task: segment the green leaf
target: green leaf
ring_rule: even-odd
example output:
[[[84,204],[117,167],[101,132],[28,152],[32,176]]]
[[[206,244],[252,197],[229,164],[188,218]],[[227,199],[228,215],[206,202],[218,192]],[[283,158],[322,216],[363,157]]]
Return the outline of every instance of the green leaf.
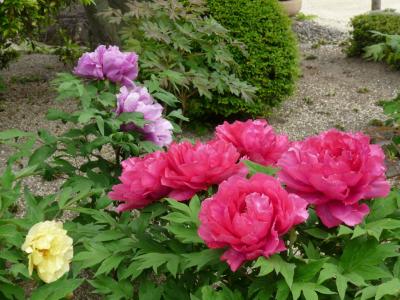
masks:
[[[315,299],[318,300],[318,296],[317,292],[330,295],[334,294],[336,294],[324,286],[311,282],[294,282],[292,288],[291,288],[293,299],[293,300],[297,300],[300,296],[300,290],[303,294],[305,299],[308,300],[308,299],[313,300]]]
[[[295,281],[300,281],[307,282],[312,280],[319,272],[326,261],[326,259],[320,259],[318,260],[308,260],[307,264],[297,264],[296,272],[295,277]]]
[[[26,217],[28,218],[34,223],[40,222],[44,220],[44,214],[43,210],[38,204],[36,200],[34,195],[31,193],[27,187],[25,187],[24,192],[24,197],[26,205],[27,210]]]
[[[83,280],[79,279],[60,279],[55,282],[40,286],[40,287],[33,291],[30,300],[57,300],[62,299],[66,297],[70,294],[82,284]]]
[[[28,165],[29,166],[37,165],[41,164],[47,159],[56,151],[56,147],[53,145],[45,145],[35,150],[29,160]]]
[[[82,124],[89,122],[90,120],[96,116],[96,110],[92,109],[88,109],[81,111],[78,113],[77,114],[78,118],[78,122]]]
[[[64,112],[56,109],[49,109],[46,116],[47,120],[61,120],[66,122],[68,121],[76,123],[75,122],[75,118],[69,113]]]
[[[139,265],[138,270],[152,269],[156,274],[159,267],[163,265],[166,265],[168,271],[175,277],[182,259],[179,255],[174,254],[170,253],[145,253],[134,258],[135,261],[138,261]]]
[[[398,209],[397,200],[400,196],[400,192],[397,190],[395,190],[390,192],[390,193],[387,197],[383,198],[379,198],[372,201],[371,210],[366,219],[366,224],[370,223],[374,221],[380,220],[392,214]]]
[[[104,136],[105,132],[104,131],[104,121],[102,117],[100,116],[96,116],[96,123],[100,133]]]
[[[77,262],[81,262],[81,266],[82,270],[84,268],[91,267],[100,263],[111,256],[112,254],[108,249],[103,246],[99,244],[91,244],[91,245],[87,247],[89,251],[84,251],[80,252],[74,256],[73,261]]]
[[[375,300],[378,300],[382,298],[386,295],[400,296],[400,279],[398,278],[393,278],[393,279],[382,284],[378,286],[376,291]]]
[[[95,277],[105,273],[106,275],[112,270],[113,270],[117,269],[119,265],[124,258],[124,256],[122,255],[114,255],[107,258],[103,261],[98,269],[95,274]]]
[[[198,273],[204,266],[212,264],[218,264],[220,263],[221,251],[214,249],[206,249],[199,252],[187,253],[181,255],[184,257],[183,265],[184,270],[185,269],[193,267],[196,267]]]
[[[346,272],[355,272],[360,274],[368,274],[368,272],[372,272],[372,268],[380,264],[387,258],[392,257],[399,256],[398,250],[399,246],[392,243],[378,244],[378,242],[374,240],[369,240],[365,241],[360,239],[355,239],[348,241],[344,248],[343,253],[340,259],[340,265],[344,270]]]
[[[5,295],[3,296],[7,298],[5,299],[14,300],[23,300],[27,299],[25,297],[24,290],[20,287],[16,285],[7,283],[1,283],[0,281],[0,295]],[[36,299],[31,299],[34,300]]]
[[[350,228],[346,226],[342,225],[340,225],[339,228],[337,236],[339,236],[348,235],[353,233],[353,230]]]
[[[99,102],[106,107],[115,107],[117,102],[116,95],[108,92],[102,92],[98,97]]]
[[[129,281],[125,280],[116,281],[112,278],[108,276],[101,275],[93,280],[88,280],[91,285],[95,288],[97,293],[108,295],[112,295],[108,299],[116,300],[123,299],[132,299],[133,291],[133,285]]]
[[[126,268],[121,269],[121,272],[119,269],[118,276],[119,280],[124,280],[122,279],[130,278],[130,280],[134,280],[136,278],[141,274],[143,270],[139,269],[140,262],[136,261],[134,261]]]
[[[30,132],[27,132],[16,129],[8,129],[10,130],[1,131],[0,134],[0,140],[5,140],[22,137],[30,136],[34,135]]]
[[[117,121],[118,120],[123,123],[128,123],[132,122],[133,123],[137,126],[141,128],[143,128],[144,125],[148,123],[147,122],[144,118],[143,113],[135,112],[124,112],[117,117]]]
[[[244,160],[243,162],[247,167],[249,171],[250,174],[253,175],[257,173],[261,173],[273,176],[279,171],[279,169],[268,166],[265,166],[254,162],[249,160]]]
[[[303,231],[314,237],[320,239],[327,239],[331,237],[332,237],[332,235],[325,231],[321,229],[317,228],[311,228]]]
[[[171,117],[179,119],[185,121],[189,121],[189,119],[187,117],[183,116],[182,110],[180,109],[176,109],[178,110],[175,110],[168,114],[168,117],[171,118]]]
[[[258,276],[264,276],[268,274],[273,270],[275,270],[276,274],[282,274],[288,286],[291,287],[293,282],[294,272],[296,265],[289,263],[285,261],[278,255],[274,255],[267,259],[261,257],[255,262],[254,268],[260,267],[260,270]]]
[[[162,288],[160,287],[158,287],[153,283],[149,281],[144,281],[140,284],[139,291],[139,299],[142,300],[160,300],[161,298],[162,292]]]
[[[341,300],[345,299],[345,295],[347,288],[347,278],[339,274],[336,274],[336,284],[339,295]]]

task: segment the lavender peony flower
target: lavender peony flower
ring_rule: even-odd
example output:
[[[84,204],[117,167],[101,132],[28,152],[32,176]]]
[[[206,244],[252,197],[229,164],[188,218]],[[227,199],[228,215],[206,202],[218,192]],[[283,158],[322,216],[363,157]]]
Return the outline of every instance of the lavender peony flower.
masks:
[[[138,55],[133,52],[129,52],[125,53],[121,52],[117,46],[110,46],[104,54],[103,61],[103,71],[106,77],[111,81],[120,83],[125,86],[130,87],[134,86],[133,80],[137,79],[138,73]]]
[[[94,52],[87,52],[82,55],[79,60],[77,65],[74,69],[73,73],[78,76],[87,78],[96,79],[104,79],[103,66],[103,56],[106,51],[106,47],[100,44]]]
[[[169,145],[172,141],[172,133],[173,127],[171,123],[167,120],[163,118],[161,118],[149,124],[145,125],[143,129],[145,134],[145,138],[150,141],[151,141],[160,147]]]
[[[156,103],[145,87],[135,86],[130,89],[124,86],[120,88],[120,92],[117,96],[117,100],[118,100],[116,113],[120,114],[124,112],[139,112],[143,114],[145,120],[149,121],[149,123],[145,125],[143,129],[138,127],[133,123],[124,124],[121,130],[128,131],[132,131],[134,130],[143,133],[145,138],[159,146],[168,146],[172,141],[172,131],[173,127],[171,123],[162,117],[163,108],[160,104]]]
[[[137,79],[138,73],[138,55],[133,52],[121,52],[117,46],[111,46],[107,47],[100,44],[94,52],[88,52],[83,54],[74,70],[74,74],[82,77],[94,79],[107,79],[113,82],[118,83],[124,86],[130,87],[134,86],[133,80]]]
[[[130,89],[124,86],[120,88],[120,92],[117,96],[117,108],[116,112],[118,115],[124,112],[139,112],[143,113],[145,119],[151,121],[155,121],[161,118],[163,109],[161,105],[155,102],[152,97],[148,92],[147,87],[134,86]]]

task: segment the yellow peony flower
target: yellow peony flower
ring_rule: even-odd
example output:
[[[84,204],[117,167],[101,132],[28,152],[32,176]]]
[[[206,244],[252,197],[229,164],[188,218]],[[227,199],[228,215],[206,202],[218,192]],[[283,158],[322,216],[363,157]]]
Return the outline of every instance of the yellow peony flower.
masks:
[[[49,283],[53,282],[62,277],[65,273],[69,271],[69,265],[73,256],[73,240],[67,235],[67,231],[63,229],[63,225],[61,222],[51,221],[44,221],[36,224],[30,229],[22,246],[22,250],[29,254],[29,274],[31,275],[34,268],[36,268],[38,275],[44,282]]]

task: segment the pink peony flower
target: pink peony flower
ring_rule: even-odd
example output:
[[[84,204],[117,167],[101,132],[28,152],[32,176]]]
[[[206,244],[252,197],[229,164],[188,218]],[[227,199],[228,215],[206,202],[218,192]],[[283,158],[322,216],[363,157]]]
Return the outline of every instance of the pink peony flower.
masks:
[[[217,138],[232,143],[244,158],[244,156],[257,163],[265,165],[275,165],[278,160],[281,156],[289,147],[289,141],[287,135],[279,135],[275,134],[274,129],[264,120],[249,120],[245,122],[236,121],[232,124],[226,122],[216,128],[216,134]]]
[[[138,68],[138,55],[133,52],[126,52],[128,53],[121,52],[117,46],[109,46],[104,54],[103,59],[103,71],[106,77],[111,81],[120,83],[125,86],[129,87],[133,87],[133,80],[137,79],[139,69]]]
[[[352,226],[361,223],[365,215],[369,213],[369,207],[365,204],[359,204],[360,200],[386,196],[391,188],[385,177],[384,154],[379,145],[371,145],[369,137],[361,133],[351,133],[341,132],[333,129],[316,136],[308,138],[303,141],[294,143],[276,164],[282,168],[278,175],[280,180],[285,183],[289,192],[295,193],[315,206],[317,214],[324,225],[330,228],[343,223]]]
[[[228,248],[220,259],[228,262],[232,271],[236,271],[244,261],[253,260],[261,256],[267,257],[286,249],[283,241],[280,237],[289,231],[293,226],[303,222],[308,218],[307,208],[307,202],[296,195],[287,193],[276,179],[264,174],[257,174],[248,179],[238,176],[234,176],[220,184],[218,192],[210,198],[202,202],[199,216],[201,224],[198,231],[199,236],[203,239],[209,248]]]
[[[172,144],[169,149],[167,155],[168,165],[165,170],[165,174],[161,183],[173,189],[169,196],[179,201],[183,201],[189,199],[197,192],[203,190],[207,190],[211,185],[220,183],[231,176],[237,174],[245,175],[247,171],[246,167],[238,162],[240,155],[232,144],[219,140],[206,143],[205,144],[198,142],[194,145],[189,142],[183,142],[179,144]]]
[[[119,178],[121,183],[114,186],[109,194],[110,199],[122,202],[116,209],[119,211],[142,208],[166,196],[171,190],[161,184],[161,178],[167,165],[166,154],[158,151],[153,153],[149,154],[144,157],[136,157],[128,159],[122,162],[123,171]]]
[[[101,45],[93,52],[87,52],[82,55],[78,61],[78,63],[73,72],[76,75],[87,78],[96,79],[104,79],[103,66],[103,57],[106,50],[106,46]]]

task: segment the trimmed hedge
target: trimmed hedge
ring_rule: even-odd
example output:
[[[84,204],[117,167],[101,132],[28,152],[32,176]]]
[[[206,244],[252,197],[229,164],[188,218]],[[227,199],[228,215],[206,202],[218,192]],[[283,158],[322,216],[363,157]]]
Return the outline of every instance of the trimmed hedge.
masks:
[[[247,103],[240,99],[233,97],[217,97],[210,100],[206,99],[193,103],[192,114],[208,112],[226,117],[240,114],[244,115],[261,116],[265,114],[281,102],[293,92],[299,70],[298,65],[298,51],[297,42],[291,29],[291,21],[283,11],[279,3],[275,0],[207,0],[212,15],[215,19],[228,29],[233,37],[246,45],[248,54],[244,56],[242,52],[237,49],[233,49],[235,61],[239,64],[238,74],[240,78],[257,87],[258,91],[253,103]]]
[[[380,43],[385,41],[385,37],[381,36],[376,36],[370,31],[377,31],[386,34],[400,34],[400,14],[392,11],[382,11],[378,12],[372,12],[354,17],[351,21],[353,29],[351,33],[352,36],[350,40],[350,44],[347,52],[349,56],[359,56],[364,54],[364,49],[365,47]]]

